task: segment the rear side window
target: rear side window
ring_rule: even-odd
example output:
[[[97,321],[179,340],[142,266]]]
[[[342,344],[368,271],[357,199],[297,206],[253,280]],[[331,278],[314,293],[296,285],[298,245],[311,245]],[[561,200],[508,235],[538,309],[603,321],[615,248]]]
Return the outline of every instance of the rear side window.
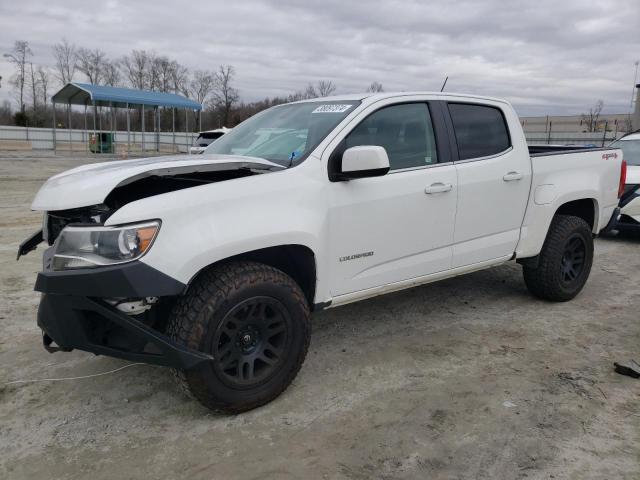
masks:
[[[448,107],[451,115],[457,143],[460,160],[470,159],[494,155],[502,152],[510,147],[510,140],[507,126],[503,115],[499,108],[482,105],[449,103]]]

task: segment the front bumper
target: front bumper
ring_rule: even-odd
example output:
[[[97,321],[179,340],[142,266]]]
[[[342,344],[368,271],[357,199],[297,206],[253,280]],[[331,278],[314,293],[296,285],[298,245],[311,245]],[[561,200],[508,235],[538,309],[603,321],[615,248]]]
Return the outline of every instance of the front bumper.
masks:
[[[46,271],[39,273],[35,289],[43,293],[38,311],[37,325],[43,330],[43,344],[48,351],[69,351],[75,349],[134,361],[185,369],[193,368],[211,359],[210,355],[187,348],[176,343],[139,316],[126,315],[101,299],[112,297],[135,298],[154,296],[160,297],[175,296],[184,293],[185,285],[141,262],[132,262],[123,265],[86,270]]]

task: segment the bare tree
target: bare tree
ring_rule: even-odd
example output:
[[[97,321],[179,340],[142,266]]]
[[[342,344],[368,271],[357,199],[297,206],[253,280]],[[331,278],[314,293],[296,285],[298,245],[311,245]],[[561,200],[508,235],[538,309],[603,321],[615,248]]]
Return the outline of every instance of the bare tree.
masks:
[[[131,86],[134,88],[143,90],[149,88],[149,71],[151,66],[153,55],[144,50],[132,50],[128,56],[124,56],[121,61],[122,68]]]
[[[88,81],[92,84],[99,84],[103,78],[104,70],[104,64],[106,60],[106,55],[104,51],[97,49],[92,50],[84,48],[79,48],[76,53],[77,65],[77,69],[87,77]]]
[[[376,93],[384,92],[383,85],[377,81],[373,81],[369,86],[365,92]]]
[[[103,64],[102,72],[103,82],[105,85],[112,86],[116,86],[120,85],[120,81],[121,77],[118,62],[105,60]]]
[[[336,88],[332,81],[321,80],[317,82],[316,90],[317,89],[318,96],[323,97],[331,96],[330,95],[335,92]]]
[[[174,66],[174,62],[170,60],[167,56],[158,56],[153,59],[153,69],[155,72],[156,86],[158,91],[165,92],[170,92],[172,89],[172,85]]]
[[[588,132],[596,132],[597,130],[599,117],[603,108],[604,104],[603,100],[598,100],[594,106],[590,108],[588,114],[582,114],[582,123],[584,123],[586,127]]]
[[[48,89],[50,81],[50,75],[48,70],[44,66],[39,66],[37,70],[38,84],[39,89],[45,111],[46,111],[48,99]]]
[[[224,126],[229,125],[231,110],[233,106],[239,99],[239,93],[232,85],[233,78],[235,74],[235,70],[233,66],[229,65],[221,65],[215,75],[215,80],[213,94],[213,104],[221,111],[222,115],[221,119]]]
[[[209,97],[215,88],[216,78],[214,73],[208,71],[196,70],[194,73],[189,85],[189,89],[190,97],[194,99],[199,103],[204,103]]]
[[[72,81],[76,70],[76,49],[75,45],[71,44],[64,37],[62,41],[54,45],[52,49],[56,65],[56,75],[61,84],[64,85]]]
[[[173,92],[177,94],[180,93],[187,95],[188,91],[188,78],[189,74],[187,68],[181,65],[175,60],[171,62],[171,81]]]
[[[36,68],[35,70],[33,64],[31,61],[29,64],[29,84],[31,91],[31,96],[33,112],[36,113],[37,109],[38,91],[39,90],[38,83],[38,79],[36,75]]]
[[[33,54],[27,41],[15,41],[14,46],[11,52],[2,55],[7,58],[16,66],[17,72],[11,82],[19,92],[19,102],[20,110],[23,114],[25,110],[24,97],[24,91],[26,80],[26,68],[28,57],[32,56]]]
[[[319,96],[314,87],[312,83],[308,84],[304,91],[301,92],[301,99],[308,99],[315,98]]]

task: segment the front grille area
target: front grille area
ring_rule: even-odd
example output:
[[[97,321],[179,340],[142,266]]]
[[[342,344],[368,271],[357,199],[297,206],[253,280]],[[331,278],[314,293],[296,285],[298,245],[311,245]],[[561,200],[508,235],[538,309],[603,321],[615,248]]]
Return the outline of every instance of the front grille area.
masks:
[[[61,211],[47,212],[44,223],[46,227],[46,239],[49,245],[53,245],[60,233],[67,225],[74,224],[103,224],[112,212],[106,205],[98,205],[96,206],[86,207]]]

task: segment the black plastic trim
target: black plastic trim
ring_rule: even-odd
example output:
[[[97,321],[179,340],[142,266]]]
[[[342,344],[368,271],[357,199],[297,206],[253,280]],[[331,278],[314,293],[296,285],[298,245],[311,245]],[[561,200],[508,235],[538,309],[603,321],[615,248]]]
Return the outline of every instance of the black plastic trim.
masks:
[[[329,308],[332,302],[331,300],[330,300],[326,302],[322,302],[313,304],[312,309],[313,312],[320,311]]]
[[[599,233],[606,233],[610,232],[615,229],[618,223],[618,219],[620,215],[620,207],[616,207],[608,223],[607,224]]]
[[[448,110],[446,101],[439,100],[437,101],[431,101],[430,104],[434,118],[432,119],[436,135],[436,140],[438,147],[439,163],[448,163],[458,161],[457,145],[451,119]]]
[[[190,369],[212,359],[211,355],[184,347],[176,343],[168,337],[137,319],[127,315],[98,300],[80,296],[46,294],[42,296],[38,312],[38,325],[43,331],[43,345],[49,352],[66,351],[77,349],[100,355],[105,355],[132,361],[183,369]],[[106,335],[91,335],[91,326],[96,327],[96,321],[99,329],[109,325],[124,330],[135,346],[130,348],[119,348],[109,345]],[[155,353],[144,349],[149,343],[155,346]],[[54,341],[58,346],[51,346]]]
[[[537,157],[559,155],[563,155],[577,153],[616,150],[615,148],[597,147],[599,148],[576,148],[557,151],[552,151],[529,154],[533,158]]]
[[[168,296],[181,295],[186,289],[186,285],[171,277],[140,261],[134,261],[129,263],[95,268],[58,271],[43,271],[38,274],[34,289],[42,293],[96,297],[131,297]]]
[[[44,241],[43,235],[43,231],[44,230],[40,229],[25,240],[20,244],[17,255],[16,260],[19,260],[20,256],[23,256],[36,249],[38,245]]]
[[[536,255],[536,256],[524,258],[519,258],[515,261],[525,267],[534,268],[538,268],[539,264],[539,255]]]

